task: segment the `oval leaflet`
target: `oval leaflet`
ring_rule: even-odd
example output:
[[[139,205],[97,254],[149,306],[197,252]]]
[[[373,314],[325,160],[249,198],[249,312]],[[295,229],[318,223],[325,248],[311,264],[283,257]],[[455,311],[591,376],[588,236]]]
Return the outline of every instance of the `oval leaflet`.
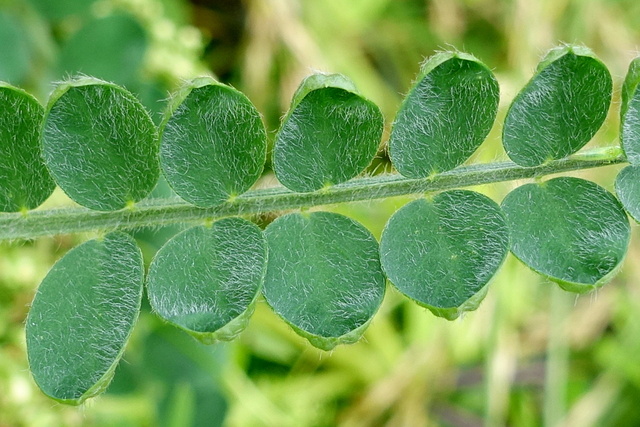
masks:
[[[88,241],[70,251],[56,263],[39,286],[26,321],[27,349],[30,369],[37,384],[45,394],[63,403],[77,404],[104,391],[110,382],[138,316],[141,302],[144,270],[141,251],[129,235],[119,232],[112,232],[102,239]]]
[[[306,338],[317,347],[328,351],[339,344],[355,342],[360,338],[380,305],[384,296],[385,279],[380,266],[378,244],[369,231],[355,221],[339,214],[324,212],[315,212],[307,214],[292,213],[278,218],[265,229],[269,250],[269,257],[263,293],[267,301],[276,313],[292,326],[297,333]]]
[[[267,136],[259,114],[246,96],[233,88],[221,84],[210,78],[204,77],[189,82],[174,98],[161,127],[161,140],[160,155],[161,165],[168,182],[180,197],[193,204],[204,207],[214,206],[245,192],[256,182],[262,172],[266,157]]]
[[[298,192],[309,192],[346,181],[361,173],[374,157],[380,143],[384,121],[382,114],[375,104],[359,95],[353,83],[342,75],[315,74],[306,78],[295,93],[291,106],[277,134],[273,154],[273,165],[277,178],[285,187]]]
[[[497,204],[485,196],[468,190],[456,190],[440,193],[431,200],[423,198],[409,203],[396,212],[389,220],[383,232],[380,245],[382,266],[389,279],[399,291],[438,316],[453,320],[465,311],[475,310],[486,294],[487,284],[503,262],[509,249],[509,236],[504,216]]]
[[[131,93],[116,85],[91,78],[80,78],[57,86],[50,98],[45,117],[43,135],[43,153],[45,162],[56,182],[70,198],[82,205],[91,209],[108,211],[121,209],[146,197],[156,185],[159,175],[157,132],[155,125],[142,105]]]
[[[511,252],[519,259],[532,269],[556,282],[565,290],[580,293],[587,292],[603,285],[616,273],[626,253],[630,237],[630,226],[623,208],[613,195],[593,182],[571,177],[559,177],[540,183],[527,184],[517,188],[507,195],[501,204],[506,216],[512,240]]]
[[[159,250],[151,264],[147,280],[148,299],[153,309],[159,316],[185,330],[194,337],[207,344],[220,340],[231,340],[244,329],[253,311],[266,272],[267,246],[261,230],[251,222],[240,218],[228,218],[215,222],[211,227],[197,226],[176,235]]]

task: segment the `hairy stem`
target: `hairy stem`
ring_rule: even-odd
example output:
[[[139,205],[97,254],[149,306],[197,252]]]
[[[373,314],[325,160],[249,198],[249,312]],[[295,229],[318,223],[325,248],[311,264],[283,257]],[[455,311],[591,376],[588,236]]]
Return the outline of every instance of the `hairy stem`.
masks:
[[[281,187],[251,191],[221,205],[211,208],[200,208],[178,200],[154,199],[142,202],[129,209],[112,212],[100,212],[82,208],[67,208],[33,211],[26,214],[16,213],[0,214],[0,240],[21,239],[98,230],[105,231],[120,228],[134,228],[144,226],[156,226],[197,221],[235,215],[245,215],[348,202],[378,199],[402,195],[419,194],[491,183],[538,177],[563,172],[593,168],[621,163],[627,161],[618,147],[605,147],[583,152],[564,159],[552,161],[537,167],[522,167],[510,162],[498,162],[461,167],[423,179],[408,179],[396,174],[353,179],[349,182],[311,193],[295,193]]]

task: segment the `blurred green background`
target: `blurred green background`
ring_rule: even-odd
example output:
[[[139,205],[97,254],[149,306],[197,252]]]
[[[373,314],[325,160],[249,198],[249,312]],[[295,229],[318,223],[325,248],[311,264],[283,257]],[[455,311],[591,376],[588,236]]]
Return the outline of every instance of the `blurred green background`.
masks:
[[[23,321],[38,283],[57,259],[89,235],[60,236],[29,242],[0,243],[0,426],[425,426],[640,426],[640,323],[633,317],[640,309],[640,238],[637,226],[622,273],[597,293],[576,297],[535,275],[510,256],[496,277],[481,308],[452,323],[435,317],[389,289],[383,305],[361,342],[326,353],[313,348],[260,303],[248,329],[234,342],[206,347],[157,319],[145,308],[108,393],[78,408],[59,405],[45,397],[30,379],[25,352]],[[55,81],[80,73],[115,81],[135,93],[159,120],[168,94],[184,79],[209,73],[243,91],[261,112],[272,137],[301,78],[315,70],[342,73],[352,78],[361,91],[383,109],[388,127],[421,62],[437,50],[455,48],[472,53],[492,67],[501,85],[501,115],[491,135],[471,161],[480,162],[507,159],[500,145],[500,122],[510,101],[529,78],[542,54],[561,41],[588,45],[609,66],[617,88],[609,119],[590,145],[617,144],[619,88],[640,40],[640,1],[631,0],[191,0],[0,0],[0,79],[29,90],[44,103]],[[362,222],[378,237],[387,218],[410,198],[396,198],[330,207]],[[148,263],[156,249],[180,227],[137,231]],[[617,167],[578,173],[612,190]],[[519,182],[475,188],[499,202]],[[383,149],[368,173],[389,169]],[[58,190],[44,208],[70,203]],[[274,184],[268,166],[260,185]],[[167,186],[160,184],[154,195],[167,195]],[[267,223],[272,216],[255,217],[257,223]]]

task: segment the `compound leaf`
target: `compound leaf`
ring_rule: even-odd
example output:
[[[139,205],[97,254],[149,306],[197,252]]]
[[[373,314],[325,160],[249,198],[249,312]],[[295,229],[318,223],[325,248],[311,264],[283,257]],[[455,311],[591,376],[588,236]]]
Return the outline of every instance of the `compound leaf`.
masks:
[[[452,320],[456,318],[464,311],[475,310],[486,294],[487,284],[501,265],[509,249],[509,236],[504,216],[498,205],[486,196],[467,190],[455,190],[438,194],[433,200],[419,199],[404,206],[391,217],[382,234],[380,249],[382,266],[388,278],[401,292],[439,316]]]
[[[630,226],[623,208],[614,196],[593,182],[571,177],[560,177],[541,183],[534,183],[521,186],[507,195],[502,204],[510,230],[513,254],[531,268],[558,283],[565,290],[581,293],[600,287],[616,273],[626,253],[630,237]]]
[[[499,100],[499,86],[493,74],[487,67],[474,57],[464,53],[444,52],[435,55],[423,64],[420,75],[400,107],[393,125],[389,142],[389,151],[392,162],[402,175],[412,178],[423,178],[436,173],[453,169],[466,161],[485,139],[491,128],[496,116]]]
[[[563,46],[551,50],[539,65],[536,73],[528,83],[514,99],[507,113],[503,129],[503,143],[508,156],[516,163],[523,166],[536,166],[551,160],[563,158],[576,152],[590,140],[601,126],[607,114],[612,94],[612,79],[605,65],[587,48],[578,46]]]
[[[167,180],[179,196],[189,202],[202,207],[214,206],[246,191],[256,182],[262,172],[266,158],[267,135],[259,114],[247,97],[237,90],[206,77],[193,80],[179,92],[171,106],[162,128],[160,153],[161,165]]]
[[[199,226],[187,230],[175,236],[159,250],[150,266],[147,282],[148,295],[151,306],[159,316],[185,330],[203,343],[212,343],[218,340],[230,340],[236,337],[245,327],[251,315],[265,276],[267,259],[267,245],[261,230],[251,222],[240,218],[228,218],[215,222],[211,227]]]
[[[277,134],[273,155],[274,170],[280,182],[289,189],[300,192],[309,192],[346,181],[358,175],[373,159],[380,143],[384,122],[382,114],[376,105],[360,96],[352,82],[342,75],[315,74],[306,78],[296,92],[290,109]]]
[[[86,207],[97,210],[116,210],[139,201],[150,193],[159,178],[157,131],[149,115],[137,99],[122,87],[92,78],[81,78],[58,86],[51,96],[45,118],[43,138],[43,146],[45,162],[58,185],[76,202]]]
[[[620,112],[621,116],[620,121],[620,138],[622,147],[629,162],[634,165],[640,164],[640,91],[637,90],[640,83],[640,56],[631,62],[621,92],[621,99],[622,103]]]
[[[130,235],[115,231],[102,239],[89,241],[73,249],[54,265],[40,285],[36,294],[26,322],[26,333],[28,357],[31,371],[36,382],[43,392],[54,399],[67,404],[77,404],[104,391],[110,382],[139,313],[142,293],[144,269],[141,252]]]
[[[13,212],[30,210],[42,204],[53,192],[55,185],[42,160],[40,144],[41,134],[41,124],[44,113],[44,109],[35,98],[22,90],[0,82],[0,212]]]
[[[630,165],[620,171],[616,178],[615,187],[616,192],[620,201],[626,210],[636,222],[640,222],[640,166]]]
[[[269,225],[265,231],[269,249],[267,272],[263,293],[267,301],[274,311],[293,327],[296,332],[307,339],[318,348],[329,350],[339,344],[357,342],[382,302],[385,288],[385,279],[381,269],[377,242],[370,232],[357,222],[338,214],[325,212],[302,213],[295,213],[282,216]]]

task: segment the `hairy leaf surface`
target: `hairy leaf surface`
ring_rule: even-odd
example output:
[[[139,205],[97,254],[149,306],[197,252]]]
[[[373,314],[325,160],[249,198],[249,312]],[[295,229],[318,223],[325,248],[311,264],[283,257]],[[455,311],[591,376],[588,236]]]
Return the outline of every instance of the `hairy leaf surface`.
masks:
[[[40,145],[41,133],[41,124],[44,113],[44,109],[33,96],[19,89],[0,82],[0,212],[13,212],[30,210],[42,204],[53,192],[55,185],[45,166],[41,156],[42,152]]]
[[[504,215],[497,204],[481,194],[465,190],[455,190],[438,194],[433,200],[419,199],[407,204],[391,217],[383,232],[380,245],[382,266],[389,279],[401,292],[439,316],[454,320],[464,311],[475,310],[486,294],[487,284],[501,265],[509,249],[509,237]]]
[[[531,268],[557,282],[564,289],[579,293],[586,292],[603,285],[616,273],[626,253],[630,237],[630,226],[623,208],[614,196],[593,182],[571,177],[560,177],[541,183],[527,184],[517,188],[507,195],[502,204],[511,234],[513,254]]]
[[[291,107],[277,134],[273,155],[273,162],[276,175],[282,184],[293,191],[306,192],[314,191],[330,185],[341,183],[358,175],[372,160],[380,143],[384,121],[382,114],[376,105],[360,96],[352,82],[343,76],[316,74],[305,79],[294,96]]]
[[[263,292],[266,299],[275,312],[291,325],[297,333],[306,338],[316,347],[328,350],[339,344],[350,343],[357,341],[382,302],[385,288],[385,279],[381,269],[377,242],[370,232],[357,222],[338,214],[325,212],[315,212],[307,214],[292,213],[279,218],[269,225],[265,231],[269,249],[267,273]]]
[[[404,176],[412,178],[423,178],[436,173],[452,169],[466,161],[485,139],[491,128],[496,116],[499,100],[499,86],[491,71],[475,57],[464,53],[444,52],[435,55],[425,62],[416,82],[407,95],[398,112],[392,128],[389,144],[390,157],[397,170]]]
[[[640,57],[634,59],[630,64],[621,92],[621,99],[622,103],[620,113],[620,139],[622,147],[630,163],[636,165],[640,164],[640,92],[638,89],[640,82]]]
[[[261,230],[251,222],[240,218],[228,218],[215,222],[211,227],[199,226],[187,230],[175,236],[159,250],[150,266],[147,282],[148,297],[152,307],[158,315],[175,325],[179,326],[204,343],[211,343],[217,340],[232,340],[243,330],[249,320],[266,273],[267,245]]]
[[[63,403],[77,404],[104,391],[113,377],[114,372],[139,313],[141,301],[144,269],[141,252],[130,235],[118,232],[105,235],[104,239],[88,241],[73,249],[55,264],[38,288],[26,322],[27,347],[30,369],[37,384],[45,394]]]
[[[636,222],[640,222],[640,166],[630,165],[623,169],[617,176],[615,183],[616,192],[620,201],[626,210]]]
[[[149,194],[156,184],[159,174],[157,131],[149,115],[137,99],[122,87],[91,78],[81,78],[59,85],[51,96],[44,122],[43,146],[45,162],[58,185],[76,202],[91,209],[100,210],[117,210],[140,200]]]
[[[198,206],[208,207],[217,205],[248,190],[256,181],[262,172],[266,157],[267,136],[259,114],[247,97],[237,90],[206,77],[193,80],[177,94],[170,108],[162,128],[160,155],[162,168],[168,181],[178,195],[187,201]]]
[[[563,158],[578,151],[592,138],[605,120],[612,95],[612,79],[605,65],[587,48],[578,46],[563,46],[551,50],[539,65],[536,73],[513,101],[507,113],[503,129],[503,143],[508,156],[516,163],[523,166],[536,166],[551,160]]]

